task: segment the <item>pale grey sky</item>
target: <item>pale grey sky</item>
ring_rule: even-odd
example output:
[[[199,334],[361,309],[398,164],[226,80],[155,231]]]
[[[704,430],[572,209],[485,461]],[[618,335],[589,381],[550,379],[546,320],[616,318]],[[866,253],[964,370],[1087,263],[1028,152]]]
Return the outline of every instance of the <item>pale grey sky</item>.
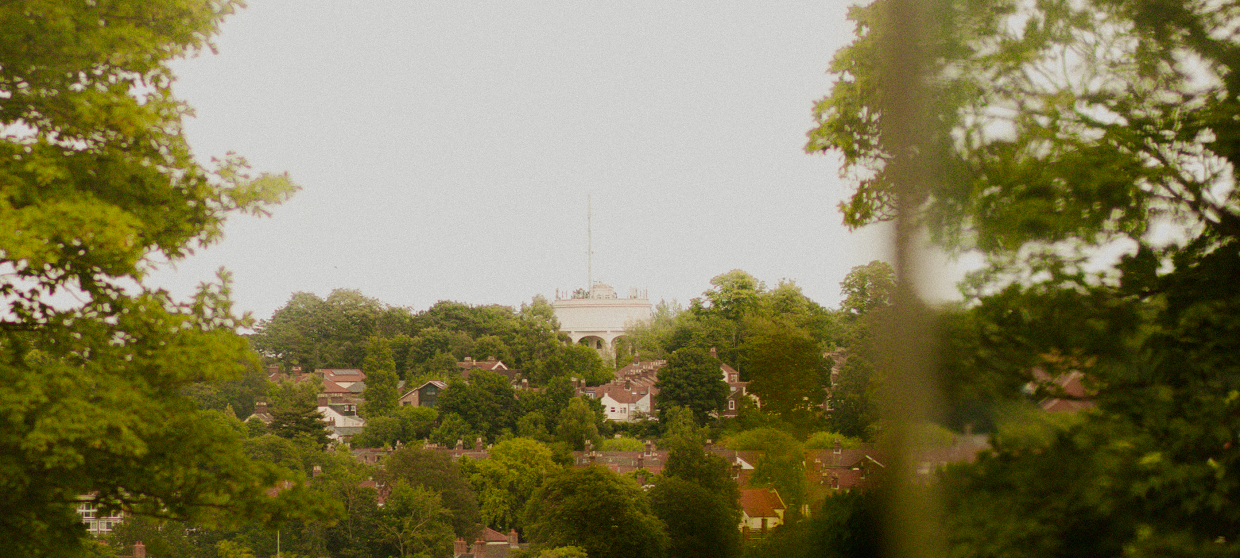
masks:
[[[851,267],[888,256],[883,230],[846,231],[834,206],[848,193],[834,158],[802,152],[814,100],[826,94],[832,81],[825,72],[834,51],[852,38],[844,1],[635,1],[629,2],[416,0],[256,0],[225,23],[217,42],[219,52],[176,63],[178,94],[197,109],[185,130],[201,159],[238,151],[258,170],[289,173],[304,189],[268,219],[234,217],[223,242],[152,278],[182,297],[222,265],[234,271],[237,307],[267,318],[297,290],[325,295],[334,288],[354,288],[388,303],[423,309],[439,300],[518,305],[534,296],[586,286],[586,197],[593,198],[594,276],[626,294],[630,287],[646,289],[651,299],[687,300],[702,293],[713,276],[739,267],[771,285],[792,278],[816,301],[832,307],[839,302],[839,283]]]

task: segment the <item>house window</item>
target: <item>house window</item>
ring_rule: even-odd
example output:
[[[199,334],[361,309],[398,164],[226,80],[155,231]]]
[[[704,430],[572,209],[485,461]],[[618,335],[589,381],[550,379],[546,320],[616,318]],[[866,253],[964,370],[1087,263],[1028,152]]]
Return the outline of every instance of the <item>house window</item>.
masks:
[[[610,413],[614,413],[616,412],[616,408],[614,407],[610,407]]]
[[[735,410],[736,408],[736,401],[734,400],[729,400],[728,403],[728,410]]]

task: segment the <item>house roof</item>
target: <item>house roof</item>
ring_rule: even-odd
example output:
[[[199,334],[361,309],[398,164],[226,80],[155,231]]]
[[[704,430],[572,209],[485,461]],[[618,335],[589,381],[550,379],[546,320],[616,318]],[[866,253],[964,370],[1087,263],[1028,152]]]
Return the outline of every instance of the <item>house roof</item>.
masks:
[[[457,362],[457,367],[463,370],[482,369],[493,371],[507,370],[508,368],[501,360],[475,360],[467,358],[463,361]]]
[[[598,386],[594,389],[596,397],[600,399],[605,396],[619,403],[631,404],[636,403],[649,395],[657,394],[658,390],[652,386],[642,384],[635,382],[631,382],[629,390],[623,384],[614,382]]]
[[[494,542],[501,542],[508,543],[508,536],[489,527],[485,527],[480,536],[484,540],[489,543]]]
[[[784,503],[775,490],[766,488],[742,488],[740,501],[743,512],[750,517],[781,517],[779,513],[786,509]]]
[[[321,393],[351,393],[350,390],[331,380],[326,379],[322,380],[323,386]]]
[[[364,380],[366,376],[361,369],[317,369],[315,372],[319,374],[325,379],[336,381],[357,381]]]
[[[656,377],[659,369],[666,365],[666,360],[656,360],[652,361],[635,361],[617,370],[614,374],[617,378],[644,376]]]

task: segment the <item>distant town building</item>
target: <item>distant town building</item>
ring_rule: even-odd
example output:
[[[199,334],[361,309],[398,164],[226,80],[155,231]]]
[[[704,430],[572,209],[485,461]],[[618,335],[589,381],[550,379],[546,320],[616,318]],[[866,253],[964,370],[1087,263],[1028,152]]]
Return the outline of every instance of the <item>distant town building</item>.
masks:
[[[605,355],[614,355],[616,350],[615,342],[630,324],[649,321],[652,307],[644,292],[631,288],[629,298],[619,298],[612,287],[596,281],[588,292],[578,291],[566,297],[557,292],[556,299],[552,305],[563,332],[569,335],[572,342],[585,344]]]
[[[111,532],[115,526],[122,522],[125,517],[122,511],[114,510],[108,513],[104,513],[100,506],[89,496],[80,497],[76,511],[86,525],[88,533],[92,535],[100,535]]]

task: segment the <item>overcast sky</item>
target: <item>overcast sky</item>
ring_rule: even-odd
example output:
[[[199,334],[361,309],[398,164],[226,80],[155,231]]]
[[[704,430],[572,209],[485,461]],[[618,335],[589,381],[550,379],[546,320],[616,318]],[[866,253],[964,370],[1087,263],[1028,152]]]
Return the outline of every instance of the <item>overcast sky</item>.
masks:
[[[834,157],[803,153],[813,102],[828,92],[832,79],[825,73],[833,52],[852,38],[844,1],[632,1],[628,2],[407,0],[327,1],[251,0],[248,8],[224,22],[217,52],[177,63],[176,93],[197,109],[185,132],[202,160],[234,151],[247,157],[257,171],[288,172],[303,189],[269,218],[233,217],[220,244],[155,275],[151,281],[184,296],[222,265],[234,271],[237,307],[266,319],[297,290],[325,296],[334,288],[353,288],[384,302],[422,310],[439,300],[516,306],[534,297],[587,286],[587,194],[593,198],[593,275],[626,295],[630,287],[645,289],[653,301],[699,297],[714,276],[739,267],[772,286],[782,278],[795,280],[809,297],[827,306],[839,305],[839,283],[851,267],[890,256],[884,230],[846,231],[835,206],[849,191]]]

